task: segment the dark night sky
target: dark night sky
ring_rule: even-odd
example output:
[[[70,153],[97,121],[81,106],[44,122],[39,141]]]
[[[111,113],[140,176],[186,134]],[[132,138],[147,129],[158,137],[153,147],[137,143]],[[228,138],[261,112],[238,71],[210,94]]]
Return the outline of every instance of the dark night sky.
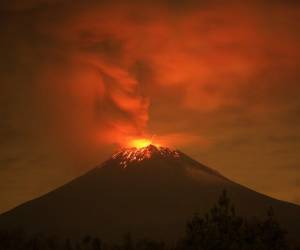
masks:
[[[0,212],[4,211],[54,188],[86,171],[109,156],[114,149],[127,143],[133,137],[152,137],[166,145],[178,148],[198,160],[216,169],[231,179],[265,194],[300,204],[300,62],[299,57],[300,31],[300,1],[178,1],[122,1],[46,0],[14,1],[5,0],[0,2],[0,82]]]

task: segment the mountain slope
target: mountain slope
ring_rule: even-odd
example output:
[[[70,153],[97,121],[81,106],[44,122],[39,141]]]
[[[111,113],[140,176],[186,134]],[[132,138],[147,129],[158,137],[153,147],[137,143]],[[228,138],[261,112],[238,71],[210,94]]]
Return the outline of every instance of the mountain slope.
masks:
[[[300,207],[295,205],[270,198],[230,181],[217,172],[195,161],[179,151],[175,151],[165,148],[158,148],[151,145],[142,149],[129,149],[118,152],[110,159],[88,173],[53,191],[37,199],[28,202],[0,216],[0,228],[24,228],[30,232],[42,232],[74,237],[88,234],[98,236],[106,241],[113,240],[119,240],[125,233],[129,232],[136,238],[147,237],[169,241],[176,240],[182,235],[186,222],[195,213],[203,214],[209,210],[216,201],[223,189],[227,190],[235,205],[239,214],[252,217],[265,215],[268,208],[272,206],[278,219],[291,233],[295,238],[300,229]]]

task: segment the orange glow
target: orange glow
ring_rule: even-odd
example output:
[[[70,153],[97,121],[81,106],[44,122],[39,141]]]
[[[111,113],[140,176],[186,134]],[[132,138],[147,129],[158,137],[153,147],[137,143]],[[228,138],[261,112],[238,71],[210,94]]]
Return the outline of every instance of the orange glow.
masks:
[[[148,139],[136,139],[132,140],[129,144],[129,146],[134,147],[138,149],[140,149],[148,146],[153,143],[152,142],[152,141]]]

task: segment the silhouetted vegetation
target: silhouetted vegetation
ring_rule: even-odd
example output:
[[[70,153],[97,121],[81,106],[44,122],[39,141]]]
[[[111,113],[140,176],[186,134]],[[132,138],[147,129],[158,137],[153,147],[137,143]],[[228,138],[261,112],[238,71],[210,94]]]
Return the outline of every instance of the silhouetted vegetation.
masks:
[[[220,197],[218,202],[203,218],[197,215],[187,224],[186,234],[179,248],[180,249],[197,250],[203,249],[208,250],[218,249],[219,250],[227,249],[234,250],[248,250],[252,249],[263,250],[268,249],[277,250],[290,249],[285,232],[276,220],[272,208],[268,211],[266,220],[249,221],[242,217],[236,215],[234,207],[231,204],[225,190]]]
[[[96,237],[87,236],[78,241],[67,239],[61,239],[53,237],[46,237],[42,235],[37,235],[30,237],[21,231],[5,232],[0,232],[0,250],[168,250],[258,250],[289,250],[300,249],[290,246],[286,237],[286,233],[276,220],[272,208],[270,208],[265,219],[252,221],[237,215],[225,191],[224,191],[220,197],[216,205],[203,217],[196,215],[187,223],[186,230],[184,237],[178,241],[175,246],[168,246],[162,242],[146,239],[134,241],[129,234],[125,236],[123,241],[119,244],[111,245],[106,244]]]

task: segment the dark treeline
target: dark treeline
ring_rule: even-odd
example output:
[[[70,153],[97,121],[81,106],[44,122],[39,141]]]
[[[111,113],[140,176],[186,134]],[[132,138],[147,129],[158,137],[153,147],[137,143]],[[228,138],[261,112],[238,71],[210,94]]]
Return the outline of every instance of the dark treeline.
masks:
[[[185,234],[182,239],[179,239],[177,243],[172,246],[152,240],[146,239],[134,241],[129,234],[125,236],[122,243],[111,245],[106,244],[98,238],[87,236],[78,241],[67,239],[63,240],[55,237],[46,237],[42,235],[37,235],[29,237],[20,231],[10,232],[0,232],[0,250],[296,250],[300,250],[300,248],[292,247],[289,243],[286,237],[286,233],[276,220],[272,208],[267,213],[265,219],[249,220],[243,217],[236,215],[235,210],[230,201],[225,190],[220,197],[216,205],[203,217],[196,215],[187,223]]]

